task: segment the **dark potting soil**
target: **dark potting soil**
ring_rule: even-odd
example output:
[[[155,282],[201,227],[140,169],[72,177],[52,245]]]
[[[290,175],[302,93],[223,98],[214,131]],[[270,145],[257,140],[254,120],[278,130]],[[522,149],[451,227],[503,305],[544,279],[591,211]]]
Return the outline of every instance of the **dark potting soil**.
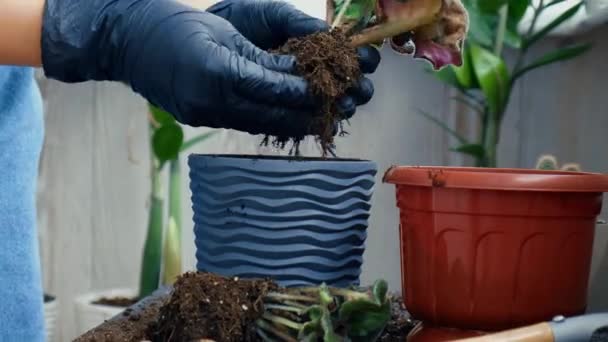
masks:
[[[263,299],[268,292],[277,288],[275,284],[269,281],[256,280],[250,281],[240,281],[236,278],[226,278],[206,273],[186,273],[177,280],[169,301],[161,308],[158,321],[151,324],[148,329],[148,338],[154,342],[189,341],[200,339],[211,339],[219,342],[244,341],[257,341],[254,323],[263,313]]]
[[[416,323],[411,318],[404,305],[402,298],[398,296],[393,296],[391,299],[391,318],[379,340],[382,342],[389,342],[406,341],[407,336],[415,326]]]
[[[130,306],[138,302],[139,300],[138,298],[118,297],[112,297],[108,298],[104,297],[96,301],[92,302],[92,304],[103,305],[115,307],[123,307],[125,308]]]
[[[120,315],[106,322],[75,340],[75,342],[137,342],[148,341],[161,342],[190,342],[196,340],[209,339],[218,342],[245,341],[261,341],[255,332],[254,322],[261,316],[263,308],[262,300],[269,291],[276,291],[279,287],[270,281],[251,280],[243,281],[233,278],[227,278],[205,273],[186,273],[177,280],[171,293],[167,290],[161,295],[148,297],[138,304],[127,309]],[[414,324],[399,297],[392,296],[392,312],[391,319],[379,340],[383,342],[404,341],[407,335],[413,328]]]
[[[150,323],[157,321],[160,308],[164,302],[165,297],[149,299],[139,307],[132,308],[128,308],[121,314],[117,318],[107,321],[76,339],[74,342],[139,342],[147,340],[146,332]]]
[[[298,73],[309,82],[310,88],[314,95],[320,99],[322,105],[317,113],[312,113],[316,117],[309,130],[315,135],[319,143],[324,157],[330,154],[335,156],[334,133],[337,127],[340,134],[346,134],[342,127],[344,118],[340,116],[337,110],[337,100],[345,94],[347,90],[357,83],[361,74],[356,50],[348,45],[349,37],[341,30],[337,29],[330,32],[322,32],[299,38],[292,38],[275,52],[296,56]],[[299,145],[304,137],[266,137],[262,143],[264,145],[271,143],[275,147],[283,149],[291,140],[293,144],[291,154],[299,155]]]

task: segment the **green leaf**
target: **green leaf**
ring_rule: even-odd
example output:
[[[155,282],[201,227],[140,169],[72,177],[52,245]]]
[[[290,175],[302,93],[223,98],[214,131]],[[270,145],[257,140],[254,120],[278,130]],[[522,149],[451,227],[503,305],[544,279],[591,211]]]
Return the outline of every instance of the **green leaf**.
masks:
[[[386,300],[387,295],[388,291],[388,283],[384,280],[379,279],[375,282],[372,288],[372,292],[374,296],[376,303],[381,304],[385,302]]]
[[[174,117],[172,115],[165,111],[151,104],[149,104],[149,108],[154,120],[157,124],[161,126],[167,124],[175,123],[176,121]]]
[[[206,140],[208,139],[217,133],[217,131],[213,131],[205,133],[204,133],[194,137],[186,141],[185,141],[181,147],[180,152],[183,152]]]
[[[442,121],[430,114],[426,112],[419,110],[418,109],[418,113],[437,125],[445,131],[450,135],[455,138],[462,144],[466,144],[468,143],[466,138],[465,138],[446,124]]]
[[[438,71],[432,71],[437,78],[443,82],[459,89],[463,89],[456,75],[454,68],[450,66],[451,67],[443,68]]]
[[[470,26],[468,35],[471,41],[475,42],[483,46],[492,46],[495,34],[496,15],[490,15],[482,13],[475,4],[468,1],[464,1],[469,14],[469,18]]]
[[[546,54],[537,60],[519,70],[517,70],[512,79],[515,80],[522,76],[528,72],[541,67],[551,64],[572,59],[581,55],[588,51],[593,46],[590,44],[578,44],[576,45],[560,49]]]
[[[479,144],[466,144],[460,146],[456,148],[450,149],[454,152],[457,152],[472,156],[480,160],[484,159],[486,154],[484,146],[483,146]]]
[[[509,77],[507,68],[503,59],[495,55],[490,51],[475,44],[471,44],[471,53],[472,61],[476,77],[486,98],[490,111],[494,113],[498,113],[503,110],[509,89]]]
[[[480,10],[487,13],[492,13],[492,14],[497,12],[499,8],[508,3],[508,0],[477,0],[477,5]]]
[[[445,68],[442,70],[448,69],[452,69],[455,77],[460,87],[460,88],[469,89],[477,88],[478,84],[473,71],[472,66],[469,49],[466,45],[463,51],[463,62],[462,66],[458,67]]]
[[[512,27],[509,23],[507,29],[505,33],[505,38],[504,42],[509,46],[513,48],[517,49],[521,48],[523,41],[521,36],[517,31],[517,27]]]
[[[155,131],[152,140],[153,151],[156,157],[162,164],[167,161],[177,158],[183,142],[184,136],[182,128],[174,123],[172,124],[165,124]]]
[[[523,42],[523,48],[526,49],[541,39],[558,26],[572,17],[578,12],[583,5],[582,1],[567,10],[551,22]]]
[[[530,5],[530,0],[508,0],[509,8],[509,23],[515,26],[521,21]]]
[[[377,335],[386,325],[390,319],[390,301],[385,301],[379,304],[363,299],[358,299],[345,302],[340,309],[339,316],[340,320],[345,324],[349,337],[368,337]],[[363,340],[373,340],[375,339],[367,338]]]

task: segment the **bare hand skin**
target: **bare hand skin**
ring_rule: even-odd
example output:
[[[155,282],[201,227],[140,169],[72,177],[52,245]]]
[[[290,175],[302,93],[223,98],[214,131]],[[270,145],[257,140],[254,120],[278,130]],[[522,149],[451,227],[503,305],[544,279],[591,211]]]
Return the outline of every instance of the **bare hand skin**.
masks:
[[[0,38],[0,65],[41,66],[41,37],[42,19],[44,8],[45,0],[0,0]]]

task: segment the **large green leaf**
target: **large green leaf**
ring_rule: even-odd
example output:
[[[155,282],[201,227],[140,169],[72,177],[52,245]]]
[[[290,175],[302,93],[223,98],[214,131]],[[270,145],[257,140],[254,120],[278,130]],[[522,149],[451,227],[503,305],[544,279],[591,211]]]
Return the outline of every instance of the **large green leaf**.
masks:
[[[172,124],[166,124],[155,130],[152,140],[153,151],[156,157],[162,164],[167,161],[177,158],[184,139],[184,134],[182,128],[173,122]]]
[[[468,11],[470,24],[468,36],[469,41],[472,41],[483,46],[492,46],[495,35],[496,19],[496,13],[492,14],[485,13],[480,10],[477,5],[477,0],[464,0],[463,2]]]
[[[477,88],[478,84],[473,71],[471,59],[469,49],[466,45],[463,51],[463,62],[462,66],[458,67],[451,67],[454,73],[454,75],[460,87],[466,89],[470,89]],[[443,69],[448,69],[447,67]]]
[[[510,24],[515,24],[519,23],[524,16],[527,10],[530,5],[530,0],[508,0],[509,8],[509,20]]]
[[[539,30],[526,40],[523,43],[523,48],[525,49],[529,47],[544,37],[550,32],[564,22],[572,17],[580,10],[584,3],[581,1],[564,12],[559,16],[551,22],[541,29]]]
[[[451,149],[453,152],[457,152],[472,156],[473,157],[480,160],[484,159],[486,154],[484,146],[483,146],[479,144],[467,144]]]
[[[165,111],[151,104],[149,104],[150,111],[154,119],[155,123],[161,126],[166,124],[175,123],[176,121],[174,117],[172,115]]]
[[[503,59],[495,55],[490,51],[475,44],[471,44],[471,57],[476,77],[486,98],[490,111],[494,113],[499,113],[504,108],[509,88],[509,74],[505,63]]]
[[[456,77],[455,68],[451,66],[450,67],[442,68],[442,69],[438,71],[430,70],[435,76],[443,82],[459,89],[463,89],[463,87],[461,86],[457,76]]]
[[[497,12],[500,7],[501,7],[509,2],[508,0],[477,0],[477,5],[480,10],[487,13],[493,14]]]
[[[588,51],[592,46],[591,44],[579,44],[571,46],[565,48],[561,48],[555,51],[546,54],[537,60],[519,70],[516,71],[513,77],[513,80],[517,79],[522,76],[526,73],[535,69],[551,64],[572,59],[581,55]]]

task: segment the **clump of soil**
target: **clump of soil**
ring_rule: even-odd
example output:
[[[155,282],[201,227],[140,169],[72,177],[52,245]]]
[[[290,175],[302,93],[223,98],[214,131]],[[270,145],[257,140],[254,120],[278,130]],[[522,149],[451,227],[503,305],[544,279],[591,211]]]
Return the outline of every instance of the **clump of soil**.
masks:
[[[379,339],[380,342],[406,341],[408,335],[415,326],[416,322],[412,320],[404,305],[402,298],[397,296],[391,296],[391,318]]]
[[[158,321],[151,324],[148,329],[148,338],[155,342],[188,341],[200,339],[209,339],[228,342],[233,341],[256,341],[255,321],[263,314],[264,307],[263,299],[268,292],[277,288],[272,282],[259,280],[249,281],[241,281],[237,278],[226,278],[206,273],[186,273],[177,280],[174,286],[174,290],[169,300],[160,310]]]
[[[335,156],[335,151],[334,137],[337,129],[339,134],[346,134],[341,126],[344,119],[337,110],[337,100],[345,94],[347,90],[357,83],[361,74],[356,49],[350,47],[348,37],[341,29],[336,29],[330,32],[322,32],[299,38],[291,38],[275,52],[283,54],[290,54],[296,56],[298,73],[309,82],[310,89],[320,100],[322,105],[314,115],[315,119],[309,131],[315,135],[319,143],[324,157],[329,153]],[[299,145],[304,137],[274,137],[272,141],[267,136],[261,144],[267,145],[271,142],[273,146],[283,149],[290,140],[294,143],[291,153],[299,155]]]
[[[96,301],[92,302],[92,304],[103,305],[105,305],[115,307],[128,307],[138,302],[139,298],[117,297],[112,297],[110,298],[104,297]]]

